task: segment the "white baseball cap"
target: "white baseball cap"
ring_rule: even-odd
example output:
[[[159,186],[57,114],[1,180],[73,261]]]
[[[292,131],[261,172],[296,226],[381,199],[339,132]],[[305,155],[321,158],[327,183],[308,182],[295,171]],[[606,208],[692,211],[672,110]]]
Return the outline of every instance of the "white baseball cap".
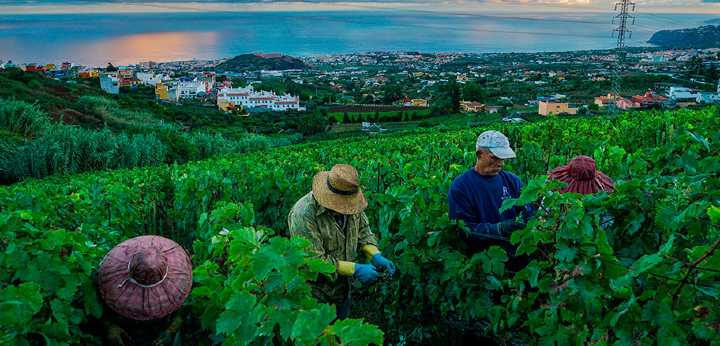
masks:
[[[491,130],[492,131],[485,131],[478,136],[476,143],[476,150],[483,148],[490,150],[492,154],[501,159],[511,159],[517,156],[510,146],[508,138],[500,132]]]

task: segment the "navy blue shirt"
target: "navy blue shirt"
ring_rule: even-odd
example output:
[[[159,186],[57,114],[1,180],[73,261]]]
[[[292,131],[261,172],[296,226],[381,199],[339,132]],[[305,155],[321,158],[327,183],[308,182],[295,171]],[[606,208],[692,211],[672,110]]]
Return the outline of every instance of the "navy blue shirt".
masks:
[[[523,207],[514,207],[500,214],[499,210],[504,200],[511,198],[518,198],[523,185],[519,178],[510,172],[502,171],[498,174],[493,176],[487,176],[481,175],[472,168],[455,179],[450,188],[448,195],[450,219],[461,220],[473,231],[472,237],[462,232],[461,236],[474,248],[482,248],[492,245],[500,245],[507,248],[510,244],[507,238],[498,235],[496,223],[514,219],[522,213]]]

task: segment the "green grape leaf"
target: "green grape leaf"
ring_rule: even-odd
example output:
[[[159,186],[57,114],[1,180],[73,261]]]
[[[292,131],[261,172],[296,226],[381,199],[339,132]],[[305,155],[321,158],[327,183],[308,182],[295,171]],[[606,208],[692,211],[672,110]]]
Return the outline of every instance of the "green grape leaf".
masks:
[[[29,330],[30,325],[33,315],[39,312],[42,306],[43,302],[40,286],[35,283],[31,282],[29,283],[23,283],[18,286],[9,286],[0,290],[0,321],[2,325],[9,326],[22,332]]]
[[[297,343],[308,345],[313,345],[325,329],[336,316],[335,310],[332,306],[325,304],[321,304],[317,309],[300,311],[292,329],[291,336]]]
[[[376,326],[364,323],[360,320],[354,319],[348,319],[339,321],[329,327],[329,332],[339,338],[342,345],[357,346],[363,346],[372,344],[379,345],[383,345],[383,332]]]
[[[598,230],[597,233],[596,237],[595,244],[597,247],[598,253],[602,255],[613,255],[613,250],[608,241],[607,237],[607,233],[603,230]]]
[[[572,261],[576,256],[577,254],[577,250],[573,248],[566,246],[560,246],[560,250],[557,251],[555,255],[556,258],[563,261],[568,262]]]
[[[254,340],[258,328],[257,324],[263,317],[261,306],[256,304],[256,298],[252,295],[244,291],[240,291],[233,294],[230,299],[225,305],[225,310],[219,317],[216,323],[216,334],[234,335],[244,342],[248,342]]]
[[[663,261],[664,256],[669,253],[673,246],[675,237],[673,233],[668,239],[666,243],[662,245],[657,253],[643,256],[634,262],[630,268],[630,271],[625,275],[616,279],[611,280],[610,285],[611,288],[616,291],[622,291],[629,286],[633,278],[651,269]]]
[[[707,209],[707,213],[710,218],[712,223],[716,225],[720,224],[720,207],[715,206],[711,206]]]
[[[308,258],[305,263],[308,265],[308,269],[312,272],[317,273],[324,273],[331,274],[335,272],[336,268],[332,264],[322,260],[318,258]]]

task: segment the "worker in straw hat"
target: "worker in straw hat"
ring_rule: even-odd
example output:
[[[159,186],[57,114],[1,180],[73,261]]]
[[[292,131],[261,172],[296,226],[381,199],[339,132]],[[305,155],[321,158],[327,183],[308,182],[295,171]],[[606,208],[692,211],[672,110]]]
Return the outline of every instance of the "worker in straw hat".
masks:
[[[107,333],[108,344],[121,345],[130,344],[139,345],[171,342],[173,334],[178,332],[183,320],[177,316],[171,318],[173,312],[180,308],[190,292],[192,284],[192,266],[189,256],[181,246],[172,240],[158,236],[141,236],[127,240],[116,246],[105,256],[98,270],[96,282],[107,310],[102,321]]]
[[[296,202],[288,216],[289,235],[305,237],[311,241],[313,253],[336,266],[336,274],[333,278],[321,277],[313,284],[313,292],[316,298],[327,303],[335,304],[338,318],[343,319],[348,316],[351,304],[350,279],[354,278],[364,285],[370,285],[378,280],[382,271],[391,277],[396,270],[394,264],[382,255],[377,246],[377,241],[370,229],[367,217],[364,212],[367,202],[361,190],[357,170],[349,164],[337,164],[329,171],[324,171],[316,174],[313,180],[312,191]],[[358,262],[358,253],[363,253],[371,262],[366,264]]]

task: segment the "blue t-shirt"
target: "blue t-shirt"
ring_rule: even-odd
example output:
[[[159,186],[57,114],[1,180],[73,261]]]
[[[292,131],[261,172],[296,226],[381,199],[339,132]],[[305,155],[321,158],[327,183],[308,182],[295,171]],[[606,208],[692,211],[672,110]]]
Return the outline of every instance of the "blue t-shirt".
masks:
[[[523,185],[519,178],[510,172],[502,171],[498,174],[493,176],[487,176],[481,175],[472,168],[455,179],[452,184],[448,193],[449,209],[449,215],[450,219],[462,220],[474,233],[474,237],[464,237],[472,247],[484,247],[495,244],[505,246],[509,245],[508,239],[497,235],[496,224],[503,221],[514,219],[521,214],[522,210],[526,208],[530,211],[529,207],[514,207],[500,214],[499,210],[504,200],[511,198],[518,198]]]

